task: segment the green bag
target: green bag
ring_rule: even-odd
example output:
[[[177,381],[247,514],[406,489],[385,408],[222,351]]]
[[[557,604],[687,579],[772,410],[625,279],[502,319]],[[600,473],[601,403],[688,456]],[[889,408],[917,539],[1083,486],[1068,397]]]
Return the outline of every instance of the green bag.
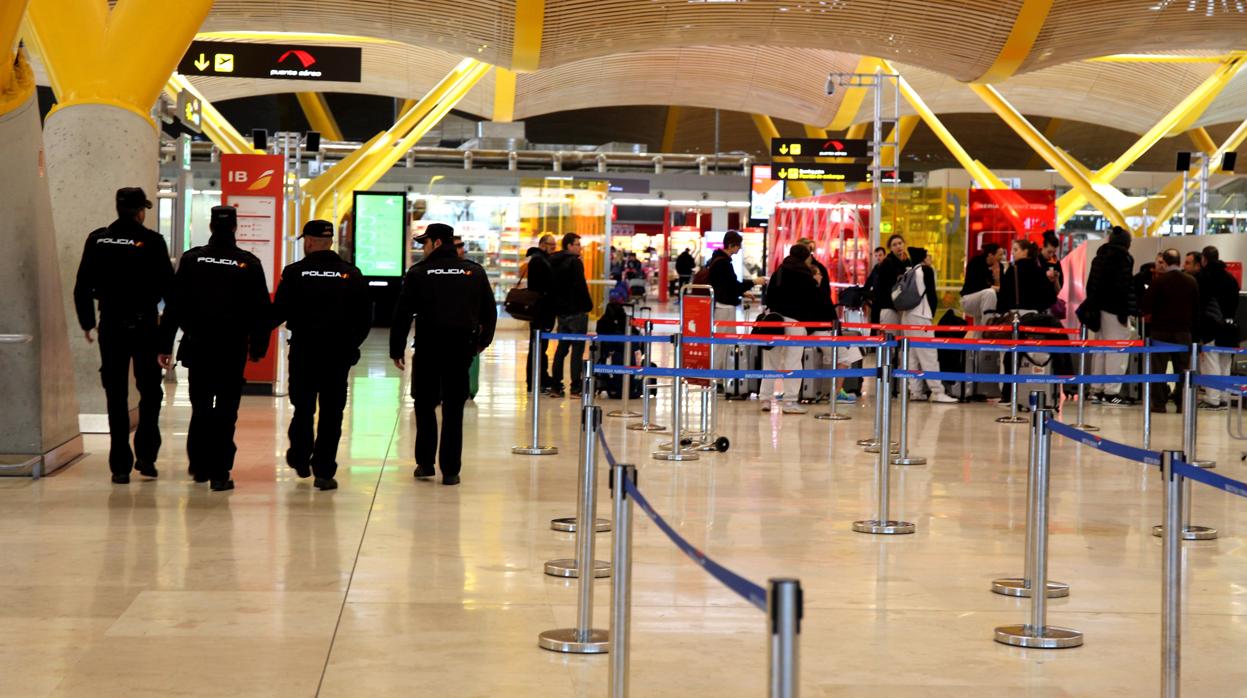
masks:
[[[477,393],[479,388],[480,362],[480,353],[473,358],[470,368],[469,379],[469,399],[473,399]]]

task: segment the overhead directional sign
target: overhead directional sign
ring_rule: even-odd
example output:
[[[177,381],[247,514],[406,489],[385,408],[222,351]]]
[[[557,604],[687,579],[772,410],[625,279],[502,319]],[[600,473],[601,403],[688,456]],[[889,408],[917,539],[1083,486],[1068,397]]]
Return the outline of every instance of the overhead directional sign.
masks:
[[[186,127],[197,133],[202,133],[202,101],[185,89],[178,92],[177,107],[177,118]]]
[[[361,82],[362,51],[359,47],[319,46],[209,41],[193,41],[177,68],[179,73],[190,76],[200,76],[350,82]]]
[[[871,182],[871,171],[866,165],[853,164],[800,165],[777,163],[772,163],[772,179],[790,181]],[[913,183],[913,173],[905,171],[883,170],[882,183]]]
[[[795,158],[848,157],[856,158],[868,156],[868,141],[864,139],[840,139],[834,138],[822,139],[800,138],[771,138],[771,156],[787,156]]]

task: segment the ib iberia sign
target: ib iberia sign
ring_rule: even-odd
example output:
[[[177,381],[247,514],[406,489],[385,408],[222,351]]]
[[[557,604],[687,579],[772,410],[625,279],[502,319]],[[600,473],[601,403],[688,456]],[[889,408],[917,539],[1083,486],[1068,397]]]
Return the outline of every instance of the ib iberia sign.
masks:
[[[193,41],[177,68],[179,73],[190,76],[203,76],[345,82],[361,82],[362,49],[357,47],[292,45],[214,41]]]

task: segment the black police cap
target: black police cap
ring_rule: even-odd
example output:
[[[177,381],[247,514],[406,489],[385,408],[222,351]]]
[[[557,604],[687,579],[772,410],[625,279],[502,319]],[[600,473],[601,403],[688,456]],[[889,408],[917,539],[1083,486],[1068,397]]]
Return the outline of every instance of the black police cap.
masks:
[[[216,206],[211,209],[211,223],[219,225],[223,224],[231,226],[236,226],[237,222],[237,210],[232,206]]]
[[[419,244],[424,244],[430,241],[441,240],[443,244],[449,244],[453,242],[454,236],[454,229],[449,225],[442,223],[431,223],[421,235],[415,238],[415,242]]]
[[[301,235],[299,237],[300,239],[308,237],[330,239],[334,238],[334,231],[333,224],[325,220],[316,219],[308,221],[303,227]]]
[[[121,208],[129,209],[152,208],[152,202],[150,201],[142,188],[134,187],[127,187],[116,190],[116,205]]]

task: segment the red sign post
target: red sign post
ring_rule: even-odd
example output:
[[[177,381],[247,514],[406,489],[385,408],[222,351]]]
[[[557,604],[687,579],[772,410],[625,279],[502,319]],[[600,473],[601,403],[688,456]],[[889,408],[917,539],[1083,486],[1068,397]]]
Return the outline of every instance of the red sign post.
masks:
[[[710,338],[713,333],[713,297],[709,295],[695,295],[681,294],[681,332],[683,337]],[[682,343],[682,367],[688,369],[707,370],[711,368],[711,345]],[[688,379],[689,384],[708,385],[712,382],[704,379]]]
[[[284,181],[284,157],[279,155],[224,154],[221,159],[222,204],[237,208],[238,227],[236,238],[239,247],[256,255],[261,261],[270,293],[275,293],[281,270],[282,250]],[[275,347],[271,338],[269,353],[262,362],[247,364],[245,374],[247,382],[272,383],[276,376]]]

